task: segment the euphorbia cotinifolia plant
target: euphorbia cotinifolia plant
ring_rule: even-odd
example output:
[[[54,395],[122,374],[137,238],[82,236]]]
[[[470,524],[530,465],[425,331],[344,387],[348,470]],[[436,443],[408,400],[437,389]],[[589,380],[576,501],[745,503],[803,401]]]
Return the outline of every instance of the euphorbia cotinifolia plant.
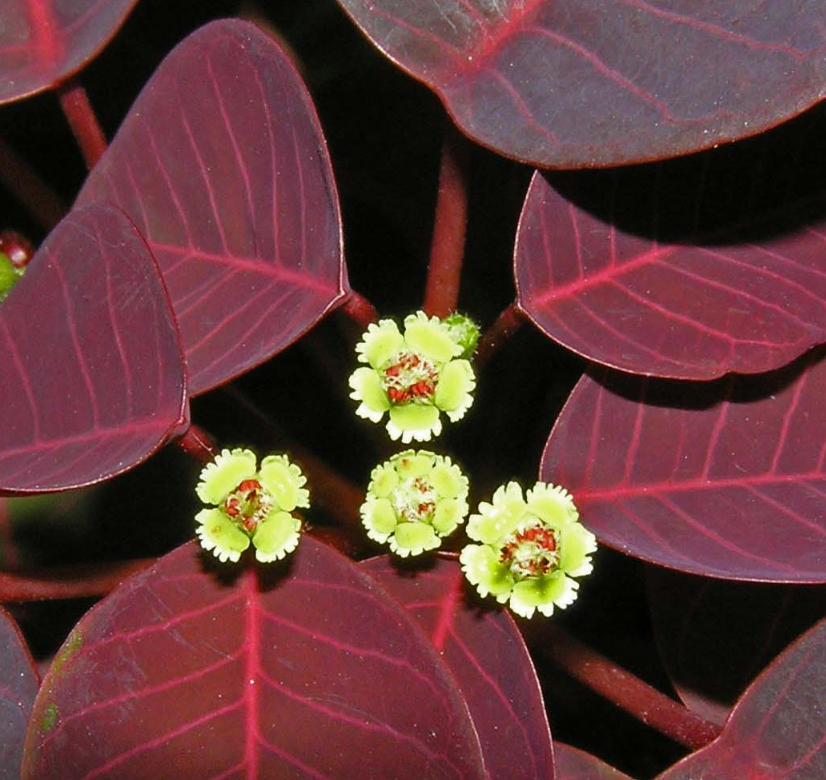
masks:
[[[826,410],[826,163],[824,125],[826,6],[820,1],[350,0],[167,3],[149,0],[4,0],[0,10],[0,496],[0,778],[251,778],[509,780],[712,779],[809,780],[826,777]]]

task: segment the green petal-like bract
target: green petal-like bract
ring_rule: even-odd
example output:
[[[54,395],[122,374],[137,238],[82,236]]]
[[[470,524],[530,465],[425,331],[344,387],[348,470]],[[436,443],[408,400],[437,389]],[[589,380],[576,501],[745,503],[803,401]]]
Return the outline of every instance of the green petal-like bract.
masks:
[[[541,613],[547,616],[551,616],[555,604],[561,607],[566,606],[574,599],[570,598],[564,598],[569,590],[575,583],[567,578],[564,573],[558,571],[545,576],[523,580],[514,584],[510,600],[510,606],[513,611],[522,616],[528,618],[533,615],[534,610],[538,608]]]
[[[270,492],[275,500],[278,508],[289,513],[297,507],[309,507],[309,495],[307,490],[301,487],[307,482],[296,465],[291,464],[286,456],[271,455],[264,458],[259,471],[259,478],[264,488]]]
[[[441,424],[439,420],[439,410],[434,406],[414,404],[408,404],[404,406],[395,406],[390,409],[390,421],[388,425],[388,430],[394,439],[402,438],[403,441],[408,442],[414,439],[418,441],[427,441],[434,435],[438,435],[441,431]]]
[[[453,360],[443,367],[435,392],[434,401],[439,409],[446,412],[451,412],[467,408],[473,400],[470,394],[475,385],[473,370],[467,360]]]
[[[422,312],[405,317],[405,327],[404,340],[411,349],[430,360],[437,363],[445,363],[460,354],[462,349],[451,337],[449,330],[441,324],[438,318],[429,318]]]
[[[222,561],[230,560],[234,562],[238,561],[241,553],[249,547],[250,541],[249,537],[223,514],[220,509],[205,509],[196,514],[197,532],[203,548],[212,551]]]
[[[366,362],[375,369],[379,369],[404,347],[404,340],[395,322],[389,319],[385,319],[370,325],[361,342],[357,347],[362,362]]]
[[[288,553],[295,549],[299,541],[301,524],[299,520],[286,512],[273,512],[258,526],[252,540],[256,550],[256,559],[262,562],[270,562],[282,558]]]
[[[433,529],[429,524],[417,522],[406,522],[397,524],[394,535],[391,539],[391,549],[403,557],[409,554],[418,554],[426,550],[434,549],[441,544]]]
[[[381,419],[384,412],[390,409],[391,405],[383,386],[379,375],[372,368],[362,367],[357,369],[349,378],[349,385],[353,389],[352,398],[361,402],[364,409],[360,409],[359,414],[368,417],[376,422]]]
[[[207,465],[201,472],[201,480],[196,488],[197,495],[204,503],[219,504],[244,480],[254,478],[256,471],[256,456],[252,451],[245,449],[235,449],[231,451],[225,449],[216,457],[214,462]]]
[[[378,541],[384,541],[396,528],[398,521],[397,516],[390,501],[386,498],[379,498],[368,501],[362,508],[362,517],[368,532],[372,531],[382,539],[372,535],[370,536]]]

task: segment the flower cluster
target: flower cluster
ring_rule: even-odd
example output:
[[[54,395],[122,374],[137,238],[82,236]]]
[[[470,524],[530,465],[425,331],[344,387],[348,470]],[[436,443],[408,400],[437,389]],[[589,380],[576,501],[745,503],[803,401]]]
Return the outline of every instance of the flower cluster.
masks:
[[[577,597],[578,582],[574,579],[592,572],[591,554],[597,549],[594,535],[580,524],[577,510],[570,495],[563,488],[539,482],[523,496],[521,485],[511,482],[495,491],[492,503],[481,502],[478,514],[471,515],[467,528],[468,537],[481,543],[466,546],[459,557],[467,578],[483,596],[492,595],[501,603],[508,602],[514,613],[530,618],[536,610],[549,617],[556,607],[568,607]]]
[[[378,423],[388,413],[387,430],[392,439],[409,443],[413,440],[426,441],[442,432],[441,412],[454,422],[462,418],[472,403],[475,378],[468,356],[474,351],[478,332],[467,318],[457,315],[444,321],[418,312],[405,318],[403,334],[393,320],[385,319],[370,325],[356,349],[359,361],[368,365],[356,370],[350,377],[351,397],[359,402],[357,414]]]
[[[255,558],[261,562],[271,562],[282,558],[297,547],[302,522],[291,514],[295,509],[309,507],[309,491],[303,487],[306,481],[299,468],[284,455],[271,455],[264,458],[258,468],[255,453],[246,449],[225,450],[202,470],[196,492],[203,503],[211,506],[200,511],[196,516],[197,534],[203,547],[221,560],[237,562],[250,543],[256,548]]]
[[[409,450],[397,454],[373,470],[365,501],[361,507],[362,521],[370,538],[381,543],[388,543],[393,552],[403,557],[438,548],[442,539],[454,531],[467,515],[468,480],[450,459],[430,452]]]

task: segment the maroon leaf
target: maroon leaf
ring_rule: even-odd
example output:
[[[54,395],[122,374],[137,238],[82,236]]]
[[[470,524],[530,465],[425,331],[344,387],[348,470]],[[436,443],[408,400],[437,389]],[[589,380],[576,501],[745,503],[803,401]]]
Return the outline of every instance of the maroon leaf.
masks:
[[[544,176],[535,174],[521,217],[514,262],[520,306],[548,336],[593,361],[636,373],[688,379],[714,379],[728,372],[757,373],[783,366],[826,338],[826,279],[822,259],[826,226],[820,205],[816,217],[799,202],[769,217],[759,208],[725,234],[718,230],[698,239],[702,226],[684,224],[696,218],[696,202],[686,208],[685,200],[704,201],[704,209],[715,210],[723,196],[746,203],[749,194],[740,177],[732,176],[730,166],[721,168],[716,176],[699,175],[695,185],[684,189],[679,199],[673,193],[687,169],[673,165],[664,170],[659,167],[579,181],[590,186],[588,204],[599,216],[578,207],[558,193]],[[618,211],[631,202],[649,223],[618,226]],[[669,240],[662,240],[663,231],[678,233]]]
[[[168,554],[149,570],[130,579],[79,622],[41,687],[27,738],[23,778],[149,778],[166,776],[173,765],[176,778],[321,778],[347,780],[358,777],[484,778],[478,739],[454,679],[410,617],[352,562],[307,536],[287,565],[244,570],[220,567],[221,577],[204,569],[194,541]]]
[[[0,493],[23,493],[65,489],[98,482],[128,469],[143,460],[186,425],[185,383],[178,334],[159,272],[143,240],[122,213],[112,207],[91,207],[73,211],[54,229],[0,310],[0,358],[4,367],[0,391]]]
[[[653,621],[662,658],[677,692],[686,705],[707,719],[723,724],[736,700],[761,670],[794,639],[826,613],[826,593],[823,589],[730,582],[694,577],[658,568],[650,568],[647,573]]]
[[[114,35],[138,0],[3,0],[0,22],[0,103],[12,101],[54,86],[79,70],[99,52]]]
[[[690,385],[609,374],[598,382],[585,376],[573,391],[548,440],[541,464],[542,478],[565,486],[573,493],[585,523],[602,542],[631,555],[675,569],[707,576],[743,580],[816,583],[826,581],[826,476],[824,472],[826,417],[820,412],[826,387],[826,361],[811,355],[791,367],[760,378],[736,378],[705,385]]]
[[[192,395],[199,394],[263,362],[300,336],[341,299],[347,286],[342,257],[340,216],[331,168],[315,110],[292,62],[268,36],[249,23],[234,20],[213,22],[187,38],[165,60],[142,91],[106,154],[94,168],[77,202],[111,200],[123,208],[145,236],[162,269],[181,330]]]
[[[745,778],[752,780],[813,780],[826,776],[826,711],[823,706],[826,683],[826,619],[808,632],[769,667],[749,689],[734,709],[721,736],[707,747],[691,755],[661,775],[657,780],[700,780],[717,778]]]
[[[19,779],[27,724],[38,689],[39,679],[24,640],[12,618],[0,607],[0,780],[15,780]]]
[[[556,766],[556,780],[632,780],[628,776],[604,763],[590,754],[554,740],[554,754]]]
[[[490,780],[554,780],[554,762],[549,730],[542,695],[530,657],[515,623],[505,610],[482,611],[464,599],[465,578],[455,557],[440,556],[425,570],[400,572],[388,556],[380,556],[361,564],[419,623],[453,673],[466,699],[481,742]]]
[[[436,91],[463,130],[481,143],[504,154],[545,167],[570,168],[657,159],[706,148],[763,131],[817,103],[826,93],[822,52],[826,43],[826,8],[814,0],[790,9],[785,0],[767,0],[756,7],[747,0],[708,4],[663,0],[655,4],[644,0],[533,0],[502,0],[435,0],[426,4],[400,0],[338,0],[359,26],[388,57]]]

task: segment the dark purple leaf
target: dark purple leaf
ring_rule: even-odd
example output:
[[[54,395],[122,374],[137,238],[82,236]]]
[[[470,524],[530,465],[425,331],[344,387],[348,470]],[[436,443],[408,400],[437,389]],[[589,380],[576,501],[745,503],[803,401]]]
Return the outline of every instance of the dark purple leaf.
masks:
[[[590,754],[554,740],[554,754],[556,766],[556,780],[632,780],[628,776],[604,763]]]
[[[39,679],[24,640],[12,618],[0,607],[0,780],[19,780],[27,724],[39,685]]]
[[[712,384],[690,385],[606,373],[600,383],[586,375],[575,388],[549,438],[541,463],[541,478],[563,485],[573,493],[585,524],[605,543],[633,556],[682,571],[720,578],[777,582],[826,582],[826,476],[823,471],[826,454],[826,417],[822,413],[822,400],[826,391],[826,361],[813,354],[788,368],[760,378],[725,379]]]
[[[531,660],[518,629],[506,611],[499,609],[484,611],[466,601],[464,594],[465,578],[455,557],[439,556],[428,569],[404,571],[397,570],[388,556],[380,556],[361,564],[419,623],[453,673],[466,699],[479,736],[490,780],[554,780],[554,762],[548,724],[541,692]]]
[[[66,489],[100,481],[128,469],[145,459],[187,424],[182,354],[175,323],[157,266],[140,235],[119,210],[101,206],[74,210],[56,227],[29,265],[27,272],[0,307],[0,357],[4,369],[0,387],[0,493],[22,493]]]
[[[794,639],[826,613],[826,590],[817,587],[783,586],[729,582],[696,577],[651,567],[647,573],[653,622],[662,658],[677,692],[686,705],[707,719],[722,724],[739,696],[763,668]]]
[[[27,778],[163,778],[175,766],[175,778],[296,778],[335,779],[415,777],[483,780],[485,776],[478,740],[464,702],[451,675],[410,617],[356,566],[330,548],[306,536],[287,564],[255,569],[219,567],[224,576],[205,570],[199,548],[192,542],[167,555],[149,570],[132,578],[79,621],[42,685],[28,735],[23,776]]]
[[[335,186],[326,147],[312,102],[293,64],[275,42],[252,24],[236,20],[214,22],[194,33],[169,54],[141,93],[105,155],[94,168],[77,202],[111,200],[123,208],[141,230],[161,267],[181,330],[192,395],[197,395],[265,361],[300,336],[343,297],[347,284],[342,257],[340,219]]]
[[[734,709],[721,736],[708,746],[688,757],[661,775],[657,780],[714,780],[725,778],[749,780],[815,780],[826,777],[826,710],[823,705],[826,686],[826,619],[808,632],[769,667],[748,690]]]
[[[0,16],[0,103],[12,101],[54,86],[79,70],[100,51],[117,31],[137,0],[3,0]]]
[[[783,0],[767,0],[757,5],[747,0],[700,4],[683,1],[605,0],[434,0],[425,4],[402,0],[338,0],[359,26],[386,55],[437,92],[459,125],[473,138],[496,151],[544,167],[570,168],[631,162],[679,155],[757,133],[783,121],[819,101],[826,93],[822,52],[826,44],[826,8],[817,0],[797,4],[793,9]]]
[[[580,178],[589,211],[581,208],[555,190],[544,176],[536,173],[523,208],[514,260],[520,306],[548,336],[593,361],[636,373],[688,379],[713,379],[730,372],[757,373],[783,366],[826,338],[826,272],[822,261],[826,229],[821,202],[797,203],[768,215],[758,208],[727,231],[721,232],[720,201],[752,204],[750,187],[726,165],[710,173],[711,155],[693,168],[673,165]],[[715,213],[715,232],[703,232],[707,225],[695,223],[700,209]],[[677,193],[688,170],[697,178]],[[629,207],[635,208],[635,222],[625,225]],[[739,218],[741,209],[726,208],[729,218]],[[750,186],[763,186],[755,178]]]

